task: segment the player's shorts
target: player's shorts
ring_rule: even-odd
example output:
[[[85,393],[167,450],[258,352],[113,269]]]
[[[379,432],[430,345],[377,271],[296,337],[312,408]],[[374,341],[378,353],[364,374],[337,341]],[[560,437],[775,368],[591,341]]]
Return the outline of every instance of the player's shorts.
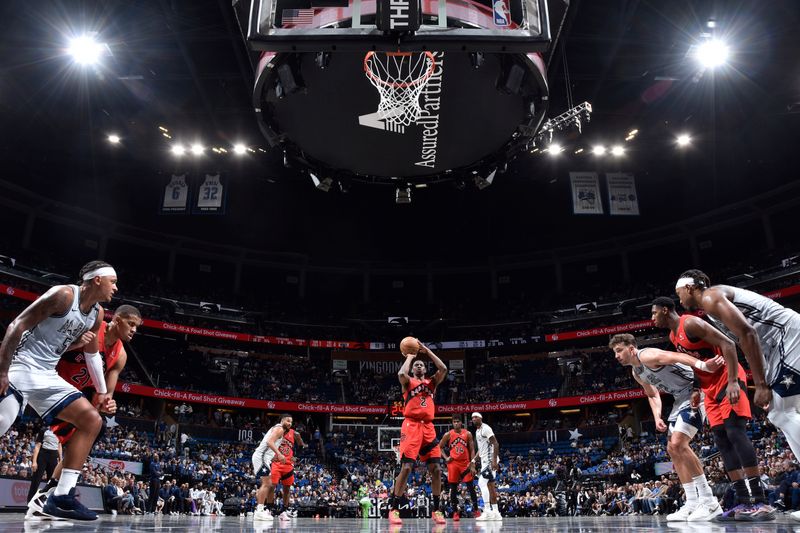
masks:
[[[286,487],[291,486],[294,482],[294,465],[288,458],[286,464],[284,464],[276,461],[271,463],[270,473],[271,481],[274,486],[276,486],[280,483]]]
[[[452,461],[447,464],[447,479],[449,483],[471,482],[474,476],[469,469],[471,463],[464,461]]]
[[[746,382],[741,380],[739,382],[741,390],[738,402],[734,405],[730,404],[724,389],[713,399],[709,394],[704,397],[704,403],[709,424],[711,428],[722,426],[727,419],[733,414],[738,415],[739,417],[748,419],[752,417],[750,402],[747,393],[747,387]]]
[[[685,405],[677,412],[677,416],[669,422],[669,435],[677,431],[686,435],[691,439],[702,429],[704,418],[704,409],[693,409],[689,406]]]
[[[437,444],[435,429],[432,422],[426,422],[405,418],[401,427],[401,434],[399,448],[402,462],[415,462],[418,457],[420,461],[434,462],[438,461],[441,456],[441,451]]]
[[[60,412],[73,402],[84,396],[81,392],[57,374],[55,370],[49,371],[33,369],[25,365],[12,363],[8,373],[9,382],[23,398],[23,405],[28,404],[33,408],[46,424],[50,425]]]
[[[794,367],[784,362],[783,361],[777,369],[776,376],[770,386],[773,392],[784,398],[795,396],[800,394],[800,369]],[[800,366],[800,363],[795,363],[795,366]],[[785,356],[788,360],[789,355]],[[795,359],[798,357],[795,355]]]

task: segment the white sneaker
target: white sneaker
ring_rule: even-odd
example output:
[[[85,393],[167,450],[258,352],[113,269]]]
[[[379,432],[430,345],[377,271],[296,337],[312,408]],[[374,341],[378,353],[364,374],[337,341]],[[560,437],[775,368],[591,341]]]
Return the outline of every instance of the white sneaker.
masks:
[[[492,520],[491,516],[492,512],[490,510],[486,509],[487,510],[482,511],[480,516],[474,519],[477,522],[489,521]]]
[[[289,509],[288,512],[290,517],[293,518],[297,518],[297,510],[295,509]]]
[[[260,511],[256,510],[253,514],[254,521],[269,521],[273,520],[273,516],[271,514],[269,510],[265,509]]]
[[[500,510],[496,510],[494,511],[490,511],[491,516],[489,520],[496,521],[502,521],[502,516],[499,511]]]
[[[710,521],[724,513],[718,501],[714,498],[699,501],[697,508],[685,519],[689,522],[701,522]]]
[[[687,521],[688,517],[697,509],[697,502],[688,503],[688,502],[677,511],[667,515],[665,519],[669,522],[674,521]]]
[[[291,516],[288,510],[284,510],[279,516],[280,521],[290,521],[292,517]]]
[[[25,519],[52,519],[47,515],[43,513],[43,508],[50,494],[56,489],[52,488],[46,491],[37,490],[30,502],[28,504]]]
[[[800,521],[800,511],[793,511],[795,512],[791,512],[789,515],[791,519],[796,521]]]

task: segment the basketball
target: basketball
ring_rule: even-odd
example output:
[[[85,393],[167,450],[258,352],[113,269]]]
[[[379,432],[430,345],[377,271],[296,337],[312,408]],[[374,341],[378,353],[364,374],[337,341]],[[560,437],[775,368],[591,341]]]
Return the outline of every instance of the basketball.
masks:
[[[406,337],[401,340],[400,346],[400,350],[403,355],[414,353],[412,354],[417,354],[420,349],[420,345],[418,339],[411,337]]]

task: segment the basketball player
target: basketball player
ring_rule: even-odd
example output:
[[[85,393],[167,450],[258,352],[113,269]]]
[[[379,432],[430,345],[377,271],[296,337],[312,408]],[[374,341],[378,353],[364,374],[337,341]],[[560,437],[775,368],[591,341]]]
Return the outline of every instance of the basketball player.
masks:
[[[693,269],[683,273],[676,284],[676,292],[683,308],[704,311],[711,323],[739,345],[746,358],[753,376],[755,391],[753,400],[756,405],[768,411],[768,419],[783,432],[794,456],[800,458],[800,369],[800,315],[757,293],[744,289],[723,285],[712,286],[707,275],[699,270]],[[800,521],[800,512],[793,512],[792,518]]]
[[[475,437],[477,441],[479,458],[481,463],[481,470],[478,482],[484,504],[484,509],[482,514],[475,519],[478,521],[502,521],[502,517],[499,511],[497,503],[496,479],[499,466],[499,444],[491,427],[483,422],[481,413],[473,412],[471,417],[475,430]]]
[[[47,499],[42,512],[50,517],[77,520],[95,520],[98,515],[77,501],[74,490],[82,467],[102,424],[98,408],[107,410],[110,400],[102,370],[102,364],[96,336],[85,348],[84,354],[87,371],[98,392],[91,403],[72,385],[56,374],[55,368],[62,353],[87,331],[98,333],[104,312],[98,302],[109,302],[117,289],[117,275],[112,266],[102,261],[91,261],[79,271],[80,285],[59,285],[53,287],[35,301],[11,322],[0,347],[0,429],[4,434],[16,418],[22,405],[29,404],[48,425],[57,417],[74,425],[77,429],[65,454],[61,477],[53,493]]]
[[[692,396],[694,381],[693,367],[705,372],[714,372],[724,364],[721,356],[704,363],[689,354],[669,352],[654,348],[638,349],[635,338],[629,334],[617,334],[610,339],[609,346],[613,351],[618,362],[624,366],[631,366],[634,379],[641,385],[648,399],[659,432],[669,431],[667,450],[686,494],[686,503],[682,509],[667,516],[667,521],[709,521],[722,514],[722,509],[709,490],[704,490],[708,485],[701,463],[689,445],[690,441],[703,426],[703,412],[699,408],[699,397],[695,406]],[[659,390],[671,394],[674,398],[674,405],[667,419],[669,429],[661,417],[661,400]],[[700,496],[696,487],[704,487]]]
[[[652,303],[652,318],[657,328],[670,329],[670,340],[678,351],[706,361],[720,355],[724,358],[726,365],[713,373],[697,372],[696,376],[704,394],[704,404],[716,446],[720,451],[725,469],[736,491],[737,505],[718,517],[718,521],[742,520],[755,521],[775,519],[775,510],[768,505],[761,483],[756,451],[746,432],[746,425],[751,416],[750,402],[745,392],[747,377],[744,369],[738,362],[735,344],[727,337],[701,318],[688,314],[678,316],[673,299],[661,296]],[[710,489],[699,480],[695,479],[695,486],[701,497],[710,495]]]
[[[406,358],[398,373],[405,402],[399,449],[401,456],[401,469],[396,479],[389,500],[389,520],[391,524],[402,524],[398,507],[398,501],[405,493],[408,477],[417,459],[426,462],[430,473],[433,499],[433,508],[432,517],[435,523],[441,524],[446,522],[443,514],[440,509],[441,481],[441,469],[439,463],[441,456],[441,449],[437,446],[435,430],[432,422],[435,410],[433,401],[436,387],[444,380],[447,374],[447,367],[433,352],[420,342],[418,352],[402,353]],[[414,361],[419,352],[426,355],[434,362],[437,370],[432,378],[425,378],[426,366],[421,359]],[[409,378],[409,369],[413,374]]]
[[[113,415],[116,411],[116,403],[112,398],[119,376],[127,363],[127,355],[122,342],[130,342],[142,322],[141,314],[136,307],[129,305],[121,305],[116,310],[111,323],[101,322],[97,335],[97,341],[102,363],[106,385],[110,399],[103,413]],[[94,391],[84,363],[84,357],[81,348],[94,337],[88,332],[67,350],[56,366],[57,373],[70,384],[82,391],[87,398],[92,396]],[[41,515],[46,498],[56,485],[61,476],[61,465],[59,465],[45,488],[37,492],[33,498],[29,499],[27,517],[33,517]],[[60,421],[50,426],[60,443],[66,446],[75,431],[75,427],[68,423]],[[106,422],[103,417],[103,424],[96,440],[100,440],[105,432]]]
[[[459,415],[453,415],[452,421],[453,429],[447,432],[441,440],[439,446],[447,467],[447,477],[450,488],[450,501],[453,508],[453,521],[460,521],[460,516],[458,506],[458,486],[462,481],[467,484],[468,491],[473,504],[473,508],[479,517],[477,496],[473,482],[475,472],[475,453],[474,440],[470,432],[463,428],[462,420]],[[445,448],[449,448],[449,455],[445,452]]]
[[[285,414],[280,417],[280,422],[267,431],[252,457],[253,468],[257,478],[261,478],[261,485],[256,494],[257,506],[254,516],[254,520],[271,520],[278,508],[274,502],[276,485],[281,484],[284,507],[278,518],[282,521],[288,521],[295,516],[289,509],[290,488],[294,481],[294,464],[296,460],[294,453],[295,443],[304,448],[307,446],[303,441],[301,436],[292,429],[293,420],[291,415]]]

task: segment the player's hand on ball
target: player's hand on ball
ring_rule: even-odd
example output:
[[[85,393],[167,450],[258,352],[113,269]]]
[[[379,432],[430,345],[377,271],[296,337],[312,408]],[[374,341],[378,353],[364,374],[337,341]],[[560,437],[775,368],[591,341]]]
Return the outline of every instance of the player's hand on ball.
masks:
[[[656,422],[656,427],[657,431],[662,432],[666,432],[668,428],[664,421],[663,420],[659,418]]]

